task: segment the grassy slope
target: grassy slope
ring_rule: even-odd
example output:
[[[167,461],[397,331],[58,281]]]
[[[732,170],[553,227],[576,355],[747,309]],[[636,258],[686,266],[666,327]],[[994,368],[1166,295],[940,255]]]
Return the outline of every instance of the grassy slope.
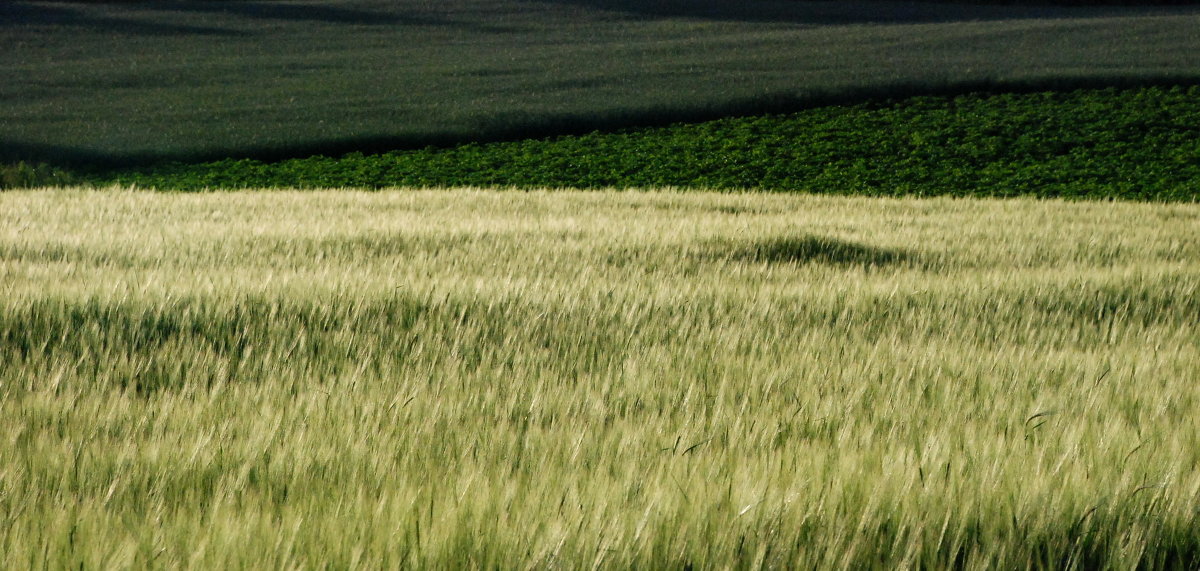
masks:
[[[134,171],[117,171],[93,178],[96,185],[117,184],[163,189],[264,188],[495,186],[519,188],[632,188],[677,187],[717,189],[757,189],[842,194],[1000,196],[1023,195],[1194,201],[1200,199],[1200,88],[1149,88],[943,98],[924,97],[883,104],[824,107],[788,115],[723,119],[715,122],[558,138],[330,158],[316,157],[271,163],[230,159],[206,164],[178,164]]]
[[[299,156],[318,151],[384,150],[435,143],[570,132],[764,110],[782,110],[823,98],[853,98],[866,93],[951,90],[967,85],[1161,80],[1196,81],[1198,72],[1191,54],[1200,53],[1200,17],[1195,8],[1052,8],[891,3],[762,1],[637,3],[614,0],[459,0],[425,3],[355,0],[344,2],[205,2],[194,0],[169,3],[37,2],[0,2],[0,160],[103,161],[239,156]]]
[[[440,567],[760,567],[1195,568],[1200,561],[1200,352],[1199,206],[646,193],[478,193],[438,192],[175,195],[146,193],[22,192],[0,194],[0,548],[9,567]]]

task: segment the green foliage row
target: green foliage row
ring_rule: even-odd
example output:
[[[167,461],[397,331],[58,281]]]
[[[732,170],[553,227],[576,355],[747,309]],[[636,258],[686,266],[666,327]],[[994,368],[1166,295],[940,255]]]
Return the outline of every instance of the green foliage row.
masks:
[[[732,118],[701,123],[542,139],[332,157],[320,156],[276,162],[231,159],[201,164],[177,163],[95,176],[93,182],[189,191],[220,188],[425,187],[461,186],[529,188],[634,188],[681,187],[878,195],[1031,196],[1194,201],[1200,196],[1200,86],[1086,90],[1024,94],[972,94],[953,97],[926,97],[817,108],[790,114]]]
[[[0,164],[0,190],[15,188],[23,188],[43,186],[63,186],[76,183],[75,178],[70,172],[44,163],[31,163],[22,161],[10,164]]]

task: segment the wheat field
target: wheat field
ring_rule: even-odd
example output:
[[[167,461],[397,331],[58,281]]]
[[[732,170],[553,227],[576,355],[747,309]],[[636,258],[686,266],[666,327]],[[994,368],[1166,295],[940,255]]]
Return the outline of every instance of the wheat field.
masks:
[[[179,195],[133,191],[56,189],[0,193],[0,555],[8,568],[695,568],[1172,568],[1200,564],[1200,205],[1015,200],[891,199],[691,192],[283,191]]]

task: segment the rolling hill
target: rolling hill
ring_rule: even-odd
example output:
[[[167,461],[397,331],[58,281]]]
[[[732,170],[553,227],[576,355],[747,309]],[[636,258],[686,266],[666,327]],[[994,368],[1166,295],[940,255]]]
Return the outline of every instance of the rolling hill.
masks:
[[[859,101],[868,96],[1157,83],[1194,84],[1200,77],[1200,10],[1194,7],[1067,7],[876,2],[716,1],[640,3],[617,0],[452,0],[444,2],[311,1],[50,2],[17,0],[0,5],[0,161],[30,160],[64,164],[129,165],[164,160],[191,161],[235,157],[270,159],[514,139],[799,109],[827,102]]]

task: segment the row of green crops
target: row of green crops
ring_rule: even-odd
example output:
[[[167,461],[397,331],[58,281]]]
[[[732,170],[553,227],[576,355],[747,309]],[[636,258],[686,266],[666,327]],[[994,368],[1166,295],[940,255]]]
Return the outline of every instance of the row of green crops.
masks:
[[[683,187],[880,195],[1038,196],[1192,201],[1200,197],[1200,86],[1086,90],[1021,94],[974,94],[951,97],[926,97],[817,108],[790,114],[732,118],[694,124],[565,137],[403,151],[371,155],[355,153],[338,158],[319,156],[272,163],[232,159],[200,164],[177,163],[93,176],[92,183],[132,185],[169,190],[198,190],[218,188],[467,186],[529,188],[626,188]]]

